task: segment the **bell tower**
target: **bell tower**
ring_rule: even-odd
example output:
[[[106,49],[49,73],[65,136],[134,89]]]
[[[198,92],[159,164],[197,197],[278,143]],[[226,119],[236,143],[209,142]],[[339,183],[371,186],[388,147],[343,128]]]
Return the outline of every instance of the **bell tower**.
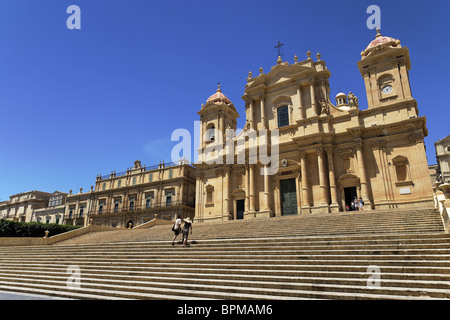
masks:
[[[232,102],[223,94],[219,83],[218,88],[215,93],[208,98],[205,104],[202,104],[201,110],[197,112],[200,116],[201,127],[200,128],[200,140],[199,151],[202,156],[199,160],[206,161],[203,157],[205,154],[205,149],[220,151],[225,144],[225,135],[227,129],[231,129],[236,130],[238,114]]]
[[[400,41],[390,37],[382,36],[378,28],[377,33],[375,38],[361,54],[361,59],[357,64],[365,83],[368,104],[368,108],[374,108],[406,100],[413,100],[410,85],[408,72],[411,66],[408,48],[400,46]]]

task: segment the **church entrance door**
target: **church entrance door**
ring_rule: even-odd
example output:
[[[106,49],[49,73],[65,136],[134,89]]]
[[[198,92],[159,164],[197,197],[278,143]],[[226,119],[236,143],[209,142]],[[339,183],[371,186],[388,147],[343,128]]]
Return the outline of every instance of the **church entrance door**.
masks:
[[[239,200],[236,200],[236,206],[237,214],[236,218],[238,219],[242,219],[244,218],[245,204],[245,200],[243,199]]]
[[[352,210],[351,203],[354,199],[356,196],[357,198],[357,192],[356,187],[347,187],[349,188],[344,188],[345,200],[346,207],[348,205],[350,211]]]
[[[281,208],[281,213],[283,216],[288,215],[298,215],[297,198],[295,178],[290,179],[280,180]]]

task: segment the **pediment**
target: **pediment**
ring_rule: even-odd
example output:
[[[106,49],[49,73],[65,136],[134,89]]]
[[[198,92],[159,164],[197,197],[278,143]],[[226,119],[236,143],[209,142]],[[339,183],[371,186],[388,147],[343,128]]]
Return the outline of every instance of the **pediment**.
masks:
[[[359,182],[360,178],[355,175],[351,173],[345,173],[339,177],[337,181],[340,182],[351,181],[355,181]]]
[[[272,67],[272,69],[266,74],[261,74],[253,78],[249,79],[245,89],[254,88],[261,85],[268,86],[274,85],[280,83],[287,81],[292,81],[295,79],[305,77],[311,74],[315,70],[314,67],[302,65],[300,63],[289,65],[288,62],[283,62],[285,63],[278,64]]]
[[[450,135],[448,135],[448,136],[444,138],[437,141],[436,144],[441,144],[445,142],[450,142]]]
[[[265,83],[267,87],[268,86],[282,82],[289,81],[292,77],[292,71],[288,70],[284,70],[280,68],[275,67],[275,69],[274,69],[266,75],[266,79]]]
[[[276,106],[280,104],[285,104],[289,105],[292,104],[291,96],[281,95],[272,101],[272,103],[275,107]]]

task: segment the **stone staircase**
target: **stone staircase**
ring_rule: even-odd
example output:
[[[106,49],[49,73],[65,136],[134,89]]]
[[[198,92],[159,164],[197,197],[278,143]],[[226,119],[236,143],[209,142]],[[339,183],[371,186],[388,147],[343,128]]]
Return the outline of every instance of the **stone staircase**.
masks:
[[[170,225],[160,225],[149,229],[97,232],[47,247],[16,247],[0,248],[0,290],[44,294],[79,299],[281,299],[450,299],[450,235],[445,233],[438,213],[433,210],[352,213],[328,215],[315,215],[234,221],[211,224],[193,224],[194,242],[186,249],[178,243],[172,247]],[[80,287],[67,284],[73,274],[67,271],[70,265],[80,270]],[[379,283],[373,282],[376,277],[372,270],[379,271]]]

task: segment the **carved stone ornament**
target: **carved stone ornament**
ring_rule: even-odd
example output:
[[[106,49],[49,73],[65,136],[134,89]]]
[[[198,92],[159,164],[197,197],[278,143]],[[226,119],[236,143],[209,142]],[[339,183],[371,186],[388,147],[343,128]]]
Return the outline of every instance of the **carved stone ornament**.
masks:
[[[361,142],[355,142],[354,146],[356,150],[362,151],[363,149],[363,143]]]
[[[385,147],[386,143],[387,142],[383,140],[379,140],[379,141],[372,142],[370,145],[372,150],[381,150]]]
[[[341,159],[345,159],[352,158],[353,156],[353,149],[351,148],[341,148],[343,149],[339,149],[338,154]]]
[[[418,134],[414,135],[412,135],[408,136],[408,140],[413,144],[422,143],[424,142],[424,137],[422,135]]]
[[[305,160],[306,158],[306,152],[304,151],[299,151],[299,153],[300,159]]]
[[[318,148],[314,151],[316,151],[316,153],[318,156],[322,156],[323,154],[323,149],[322,148]]]

